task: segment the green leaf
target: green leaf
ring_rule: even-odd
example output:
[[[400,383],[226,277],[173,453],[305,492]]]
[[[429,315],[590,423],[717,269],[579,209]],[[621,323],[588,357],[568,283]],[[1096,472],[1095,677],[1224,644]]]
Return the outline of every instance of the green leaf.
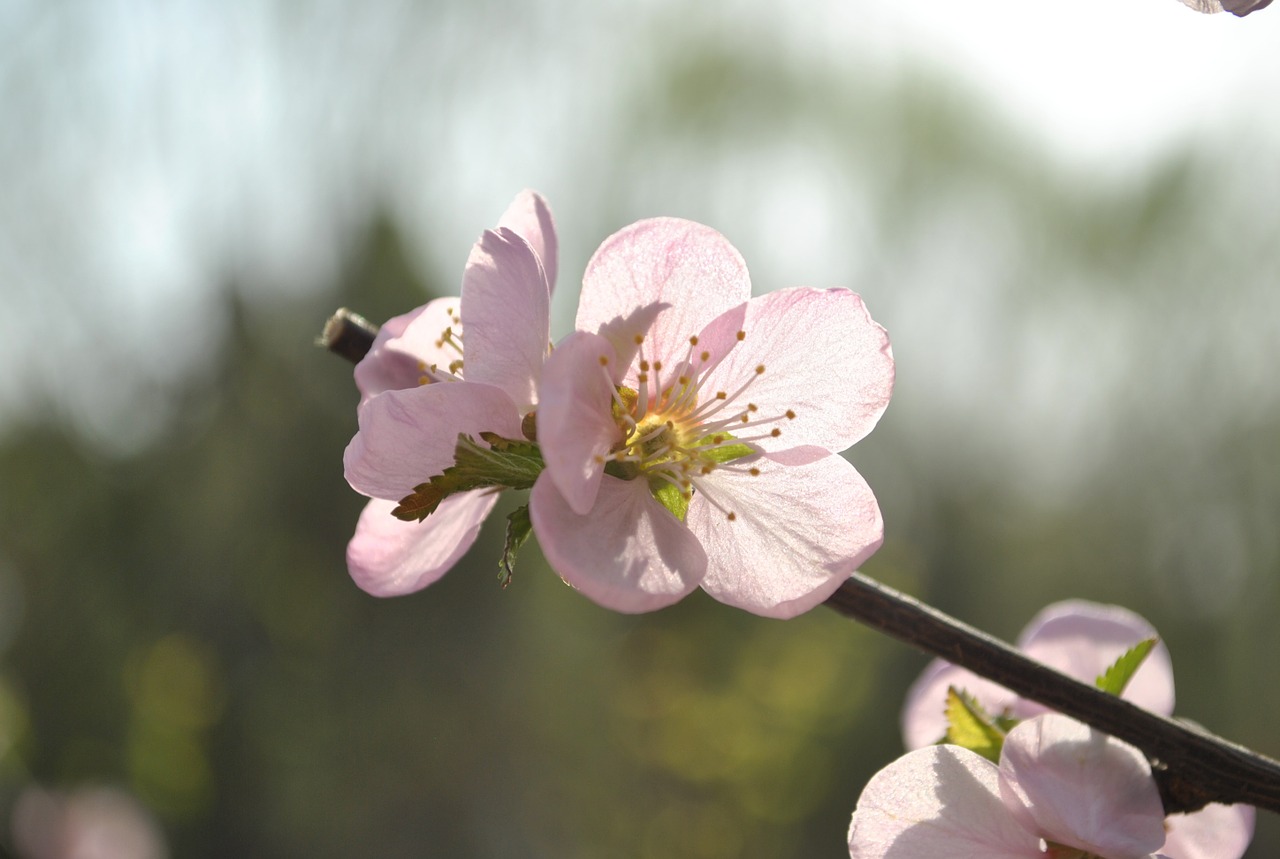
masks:
[[[724,444],[725,441],[733,440],[734,436],[728,433],[721,432],[701,438],[698,443],[697,454],[699,460],[723,464],[744,457],[756,454],[758,450],[745,443],[729,444]]]
[[[1131,679],[1158,641],[1158,637],[1151,637],[1141,641],[1123,654],[1100,676],[1094,681],[1097,687],[1108,694],[1120,696]]]
[[[544,467],[538,446],[532,442],[511,440],[489,433],[481,433],[481,437],[489,446],[482,446],[465,434],[460,434],[455,451],[455,464],[427,481],[414,487],[414,492],[402,499],[391,514],[405,521],[421,521],[436,510],[441,501],[454,493],[483,488],[506,489],[530,489]]]
[[[504,550],[499,562],[499,581],[503,590],[509,585],[513,577],[515,560],[517,553],[532,533],[532,526],[527,505],[523,505],[512,512],[507,518],[507,526]]]
[[[651,492],[656,500],[665,507],[680,521],[684,521],[688,510],[689,500],[677,486],[665,480],[656,480],[650,484]]]
[[[971,750],[993,762],[998,763],[1005,735],[972,696],[954,687],[949,687],[946,702],[946,711],[948,726],[945,741]]]

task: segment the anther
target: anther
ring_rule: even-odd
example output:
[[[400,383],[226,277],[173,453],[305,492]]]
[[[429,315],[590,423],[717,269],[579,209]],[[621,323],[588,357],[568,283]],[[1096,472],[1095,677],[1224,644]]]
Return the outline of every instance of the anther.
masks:
[[[745,339],[746,333],[744,330],[739,330],[736,335],[736,339],[741,342]]]
[[[793,410],[788,409],[785,414],[788,420],[795,419],[796,415]]]
[[[689,337],[690,346],[697,346],[699,341],[698,342],[698,337],[696,335]]]
[[[761,472],[758,467],[752,467],[749,471],[751,476],[759,476]]]
[[[735,512],[731,511],[727,515],[728,521],[735,521],[737,517]]]
[[[779,428],[775,428],[771,431],[770,435],[775,438],[780,436],[781,432]]]
[[[765,371],[765,367],[762,363],[755,368],[755,373],[758,375],[762,375]]]
[[[641,345],[644,340],[644,336],[640,334],[636,334],[633,339],[636,345]]]
[[[607,356],[603,355],[599,356],[599,363],[602,367],[607,366],[609,362]]]

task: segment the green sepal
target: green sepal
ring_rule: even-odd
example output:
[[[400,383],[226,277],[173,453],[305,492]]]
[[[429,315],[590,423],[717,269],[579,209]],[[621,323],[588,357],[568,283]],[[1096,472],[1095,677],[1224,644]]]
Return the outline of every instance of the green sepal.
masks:
[[[964,747],[998,764],[1005,734],[971,695],[953,687],[948,688],[946,707],[948,726],[944,742]]]
[[[755,454],[760,451],[745,443],[722,445],[723,441],[734,438],[729,433],[717,433],[703,438],[699,440],[700,447],[697,448],[698,459],[721,464]],[[713,446],[718,444],[722,446]]]
[[[506,439],[491,433],[481,433],[481,438],[491,446],[484,447],[465,434],[459,435],[455,453],[455,464],[427,481],[414,487],[414,492],[402,499],[391,514],[405,521],[422,521],[437,509],[441,501],[455,493],[483,488],[506,489],[530,489],[545,466],[536,443]]]
[[[653,497],[676,517],[681,523],[685,520],[689,504],[689,498],[675,485],[664,480],[655,480],[650,486]]]
[[[532,534],[532,526],[530,518],[528,505],[523,505],[513,511],[508,515],[504,549],[499,562],[499,571],[498,578],[501,586],[504,590],[510,583],[513,577],[516,557],[519,550]]]
[[[1122,654],[1103,674],[1096,678],[1095,685],[1104,692],[1117,696],[1121,695],[1129,682],[1159,640],[1158,637],[1150,637],[1141,641]]]

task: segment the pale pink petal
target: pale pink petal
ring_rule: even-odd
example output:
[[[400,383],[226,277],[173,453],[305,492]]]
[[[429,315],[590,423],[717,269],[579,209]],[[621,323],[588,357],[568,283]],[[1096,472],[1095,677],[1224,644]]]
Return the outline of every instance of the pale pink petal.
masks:
[[[901,717],[901,724],[905,748],[911,749],[920,748],[937,742],[946,734],[948,723],[945,710],[948,689],[953,686],[973,696],[991,716],[998,716],[1014,706],[1017,696],[1009,690],[991,681],[942,660],[933,660],[908,691]]]
[[[345,477],[355,490],[371,497],[398,500],[410,494],[415,486],[439,474],[454,463],[458,434],[471,435],[478,443],[480,431],[492,432],[506,438],[521,439],[521,419],[515,405],[504,391],[491,386],[465,382],[440,382],[409,389],[382,392],[357,409],[359,430],[344,453]]]
[[[550,292],[554,290],[558,269],[558,245],[555,227],[549,206],[542,196],[531,190],[524,190],[518,194],[498,221],[497,227],[510,229],[526,241],[537,255],[544,269]]]
[[[1028,655],[1083,682],[1092,683],[1125,652],[1140,641],[1158,635],[1154,627],[1139,615],[1122,607],[1071,600],[1049,605],[1035,616],[1020,636],[1019,645]],[[1126,688],[1123,697],[1141,707],[1163,715],[1172,714],[1174,707],[1174,684],[1171,660],[1167,649],[1161,641],[1147,657]],[[1028,700],[1020,703],[1017,714],[1024,718],[1048,711],[1043,706]]]
[[[1172,859],[1239,859],[1245,852],[1253,836],[1255,821],[1255,809],[1250,805],[1226,805],[1213,803],[1196,812],[1170,815],[1165,822],[1167,837],[1161,853]]]
[[[705,377],[699,399],[706,400],[721,390],[730,396],[737,412],[751,403],[758,407],[752,421],[766,431],[776,427],[782,432],[776,439],[766,437],[757,442],[764,448],[775,450],[813,444],[838,453],[869,434],[887,407],[894,383],[894,364],[886,331],[871,319],[860,297],[847,289],[822,290],[799,288],[770,292],[718,317],[700,334],[698,348],[711,352],[710,362],[719,362]]]
[[[626,613],[651,611],[678,601],[697,587],[706,569],[706,556],[696,539],[668,510],[655,501],[643,480],[627,481],[604,475],[595,505],[586,516],[574,512],[545,472],[536,482],[530,496],[530,516],[544,556],[561,578],[603,607]]]
[[[613,387],[610,370],[615,363],[613,349],[605,338],[586,332],[575,332],[567,337],[552,353],[544,366],[537,420],[537,434],[547,471],[572,509],[581,514],[587,513],[595,502],[606,456],[613,445],[621,439],[621,431],[612,416]]]
[[[1138,750],[1062,715],[1048,714],[1021,723],[1006,735],[1000,762],[1001,792],[1007,805],[1025,819],[1034,820],[1035,828],[1045,839],[1110,857],[1146,856],[1159,848],[1165,839],[1163,806],[1147,761]]]
[[[1038,836],[1020,825],[1004,804],[999,793],[997,767],[977,754],[956,746],[932,746],[908,753],[872,777],[860,796],[851,823],[848,839],[851,859],[1032,859],[1042,859]]]
[[[358,521],[355,533],[347,548],[347,561],[351,577],[361,589],[374,596],[399,596],[417,591],[436,581],[462,557],[474,542],[482,524],[498,497],[496,492],[479,490],[451,496],[442,501],[437,510],[421,522],[405,522],[390,514],[397,502],[374,498],[367,504]]]
[[[468,381],[493,385],[504,389],[524,414],[536,403],[536,390],[542,364],[549,349],[549,289],[545,274],[535,252],[525,240],[504,227],[497,232],[485,231],[471,253],[464,273],[461,303],[461,316],[465,334],[464,376]]]
[[[382,325],[369,352],[356,366],[354,372],[356,384],[362,395],[362,403],[372,396],[383,391],[410,388],[420,384],[425,368],[434,365],[447,369],[450,362],[461,357],[460,352],[440,342],[443,332],[451,326],[457,333],[462,329],[452,321],[458,312],[459,298],[436,299],[408,313],[392,318]]]
[[[689,506],[686,522],[708,553],[708,567],[703,586],[716,600],[768,617],[787,618],[809,610],[827,598],[864,561],[874,553],[883,540],[883,521],[874,495],[853,466],[837,454],[814,460],[791,451],[792,461],[810,460],[804,465],[785,465],[787,455],[754,457],[721,466],[701,482]]]
[[[644,334],[645,357],[670,364],[688,355],[690,337],[697,334],[719,314],[747,300],[752,292],[746,266],[736,249],[720,233],[704,225],[675,218],[657,218],[634,223],[605,240],[589,262],[585,273],[575,329],[601,334],[606,327],[612,339]],[[619,322],[633,316],[637,310],[666,304],[647,331],[626,332],[619,329]]]

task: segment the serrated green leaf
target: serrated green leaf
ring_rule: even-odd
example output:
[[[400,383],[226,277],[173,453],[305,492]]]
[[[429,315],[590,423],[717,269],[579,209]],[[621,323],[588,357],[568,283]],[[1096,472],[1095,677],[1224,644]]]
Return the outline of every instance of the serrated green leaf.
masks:
[[[499,581],[503,590],[509,585],[513,577],[516,558],[517,553],[532,533],[532,528],[528,506],[524,504],[508,515],[504,549],[499,564]]]
[[[665,507],[680,521],[684,521],[688,510],[689,498],[675,485],[664,480],[655,481],[656,485],[651,484],[651,492],[656,500]]]
[[[946,713],[948,725],[945,741],[968,749],[986,758],[994,763],[998,763],[1005,735],[972,696],[954,687],[949,687],[946,702]]]
[[[1158,642],[1158,637],[1151,637],[1141,641],[1122,654],[1104,673],[1095,680],[1095,685],[1104,692],[1117,696],[1121,695],[1136,672]]]
[[[442,473],[415,487],[414,492],[402,499],[391,514],[405,521],[421,521],[433,512],[444,498],[456,493],[482,488],[507,489],[530,489],[544,467],[538,446],[532,442],[508,440],[490,433],[481,433],[489,447],[482,446],[465,434],[460,434],[455,450],[455,464]]]

